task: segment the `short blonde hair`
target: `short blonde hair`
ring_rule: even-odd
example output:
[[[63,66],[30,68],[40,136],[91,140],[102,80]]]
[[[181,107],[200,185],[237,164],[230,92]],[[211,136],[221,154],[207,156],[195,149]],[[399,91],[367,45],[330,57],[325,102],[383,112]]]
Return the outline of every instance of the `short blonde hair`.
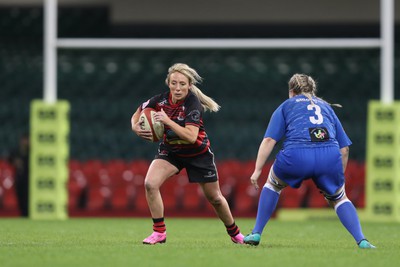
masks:
[[[190,86],[190,90],[197,96],[201,103],[205,111],[218,112],[221,106],[215,102],[212,98],[204,94],[196,85],[197,84],[202,82],[202,77],[198,74],[196,70],[183,63],[176,63],[169,68],[167,76],[165,81],[168,87],[169,83],[170,77],[172,73],[178,72],[182,74],[188,78]]]

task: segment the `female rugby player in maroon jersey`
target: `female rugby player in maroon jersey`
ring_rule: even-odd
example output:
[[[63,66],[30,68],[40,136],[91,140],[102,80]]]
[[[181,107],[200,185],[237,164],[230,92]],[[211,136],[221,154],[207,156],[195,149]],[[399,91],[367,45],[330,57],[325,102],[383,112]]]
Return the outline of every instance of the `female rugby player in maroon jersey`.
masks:
[[[214,156],[203,123],[202,115],[204,111],[217,112],[220,107],[213,99],[207,96],[195,85],[203,80],[194,69],[185,64],[177,63],[169,68],[166,80],[169,91],[154,96],[139,106],[133,115],[131,121],[132,130],[140,137],[151,141],[151,131],[142,130],[139,119],[141,111],[145,108],[152,108],[156,110],[155,120],[164,123],[164,139],[160,142],[158,151],[148,170],[145,180],[146,197],[153,221],[153,233],[143,240],[144,244],[166,243],[166,227],[164,221],[164,206],[160,192],[160,188],[165,181],[185,168],[187,172],[190,183],[198,183],[207,199],[215,210],[218,216],[224,224],[231,239],[235,243],[243,244],[243,236],[235,223],[228,204],[219,187],[217,168],[214,161]]]

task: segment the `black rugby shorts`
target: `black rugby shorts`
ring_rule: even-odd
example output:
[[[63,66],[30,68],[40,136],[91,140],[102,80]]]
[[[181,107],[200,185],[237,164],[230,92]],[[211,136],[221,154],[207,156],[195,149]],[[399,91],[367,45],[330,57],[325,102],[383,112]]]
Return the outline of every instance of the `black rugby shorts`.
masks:
[[[164,150],[159,152],[155,157],[155,159],[162,159],[167,161],[178,168],[180,172],[184,168],[186,168],[187,173],[190,183],[205,183],[214,182],[218,180],[218,175],[214,159],[214,155],[210,148],[204,153],[191,157],[180,157],[171,152],[168,152]]]

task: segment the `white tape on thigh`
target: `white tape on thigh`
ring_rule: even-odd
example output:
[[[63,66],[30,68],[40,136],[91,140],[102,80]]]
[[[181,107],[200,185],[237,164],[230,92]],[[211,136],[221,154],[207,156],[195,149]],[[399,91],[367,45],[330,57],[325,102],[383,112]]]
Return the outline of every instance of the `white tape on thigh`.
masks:
[[[270,190],[275,192],[279,194],[281,193],[281,190],[280,190],[276,188],[272,185],[268,183],[267,183],[263,186],[266,188],[270,189]]]
[[[277,180],[273,178],[272,173],[272,166],[271,168],[268,177],[267,181],[264,186],[265,187],[279,194],[280,194],[281,190],[286,186],[284,186],[278,183],[278,181],[275,181]],[[268,182],[269,180],[269,184]]]
[[[336,205],[334,206],[335,212],[339,207],[340,206],[346,202],[352,202],[348,199],[344,199],[336,203]]]
[[[329,201],[336,201],[342,199],[345,195],[345,190],[344,185],[333,195],[328,195],[326,192],[322,191],[321,191],[326,199]]]

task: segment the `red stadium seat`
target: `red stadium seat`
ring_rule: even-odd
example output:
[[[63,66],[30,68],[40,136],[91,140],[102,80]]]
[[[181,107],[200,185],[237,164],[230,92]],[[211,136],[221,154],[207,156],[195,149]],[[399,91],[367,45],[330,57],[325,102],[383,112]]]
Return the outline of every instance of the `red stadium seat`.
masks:
[[[128,209],[128,199],[129,201],[128,195],[127,193],[129,188],[122,186],[116,186],[118,187],[114,187],[112,191],[112,207],[113,209],[122,210]]]
[[[68,208],[72,210],[77,209],[82,209],[86,208],[87,202],[87,197],[86,195],[88,187],[88,182],[83,172],[83,167],[81,162],[76,160],[69,160],[69,178],[67,186],[68,186],[68,192],[69,196],[68,201]]]
[[[347,197],[351,200],[356,207],[364,207],[365,201],[364,203],[365,189],[365,164],[354,161],[349,161],[345,172],[346,190]]]
[[[134,210],[143,213],[141,212],[145,212],[149,211],[149,210],[146,198],[145,189],[143,186],[136,187],[136,188],[134,200]]]
[[[150,163],[149,161],[143,160],[133,160],[135,161],[127,162],[127,166],[135,175],[138,174],[145,176],[149,167]]]
[[[161,189],[160,189],[164,205],[164,209],[167,211],[173,211],[176,209],[177,205],[177,198],[175,190],[180,186],[178,185],[177,184],[177,177],[175,176],[169,179],[162,185]]]
[[[123,175],[126,170],[128,170],[128,163],[123,160],[112,160],[105,163],[105,169],[106,169],[110,179],[111,183],[115,186],[123,185],[125,182],[123,178]]]
[[[184,186],[183,191],[184,189],[183,205],[185,210],[192,211],[200,211],[204,208],[205,198],[198,184],[188,184]]]
[[[80,170],[75,170],[70,172],[68,184],[68,188],[69,200],[68,207],[71,209],[80,209],[85,208],[87,204],[86,195],[88,188],[88,184],[86,179],[82,171]]]
[[[308,207],[313,208],[325,208],[329,207],[329,206],[323,195],[320,191],[316,186],[310,186],[310,189],[308,193],[308,199],[309,199],[308,203]]]
[[[303,192],[304,190],[303,188],[295,189],[288,187],[286,187],[281,193],[280,199],[278,204],[280,208],[298,208],[302,207],[303,200],[304,196]]]
[[[101,185],[100,173],[103,172],[104,174],[104,170],[106,170],[105,166],[103,162],[99,160],[88,160],[90,161],[83,162],[82,165],[82,170],[85,176],[88,181],[90,187],[94,186],[98,186]]]
[[[111,189],[105,186],[90,186],[88,196],[88,209],[92,211],[100,211],[110,209],[112,208],[112,202],[111,198],[112,194]]]
[[[255,190],[254,186],[247,182],[243,182],[237,185],[237,191],[234,204],[235,203],[234,207],[235,213],[243,214],[245,215],[254,214],[257,210],[258,205],[259,191]]]
[[[13,167],[6,161],[0,161],[0,210],[18,210],[18,206],[16,194],[15,190],[15,186],[14,181],[15,183],[14,171]]]

